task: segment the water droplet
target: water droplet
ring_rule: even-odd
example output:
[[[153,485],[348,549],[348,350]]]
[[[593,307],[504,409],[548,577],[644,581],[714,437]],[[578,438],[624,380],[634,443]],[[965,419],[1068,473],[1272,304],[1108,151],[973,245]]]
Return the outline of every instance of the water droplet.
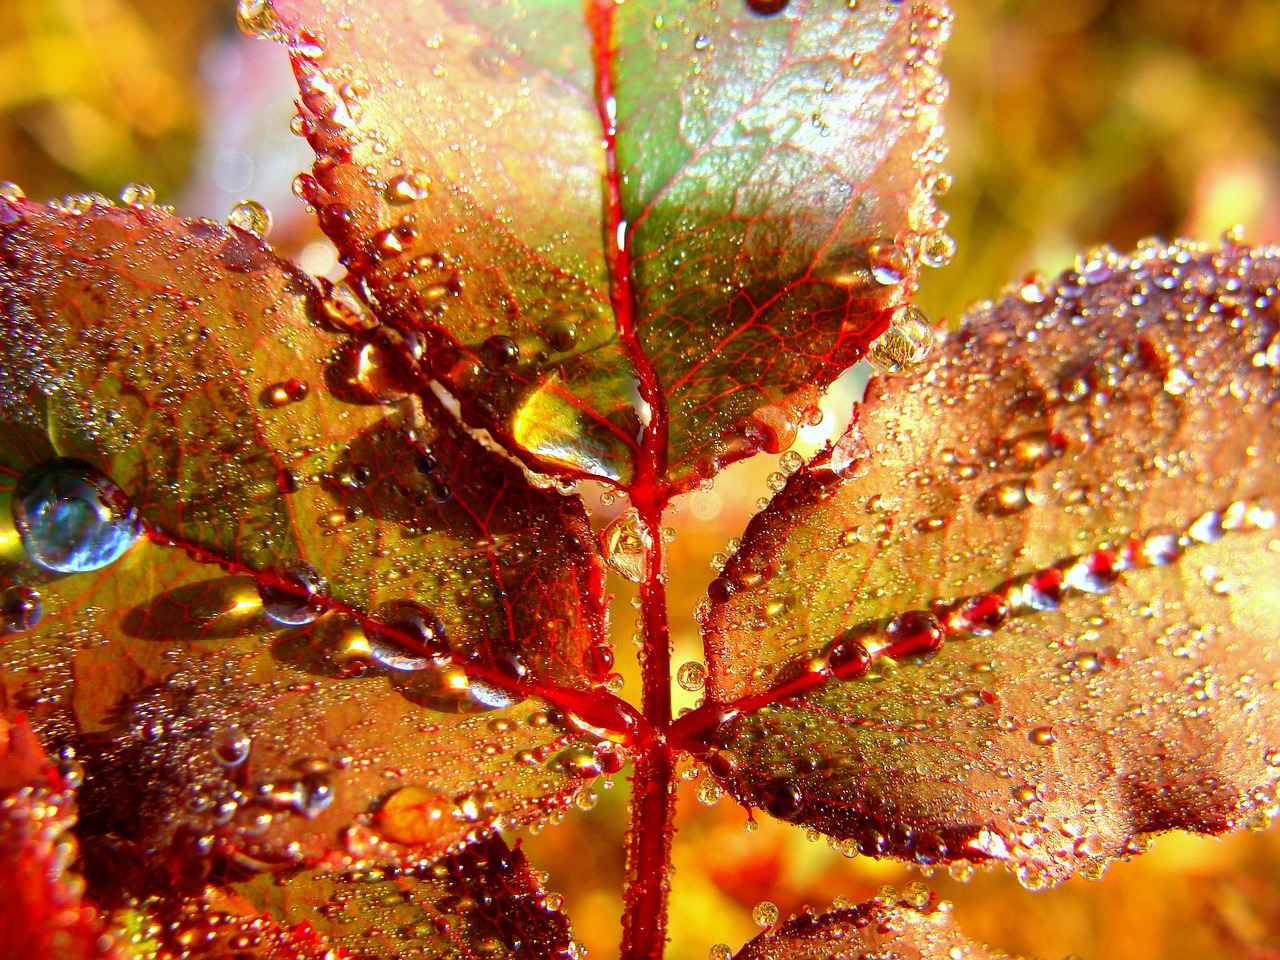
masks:
[[[0,181],[0,200],[13,201],[20,201],[26,199],[26,195],[20,186],[10,181]]]
[[[933,326],[923,312],[913,305],[902,305],[895,310],[888,328],[871,345],[866,358],[876,369],[885,374],[909,373],[919,369],[924,363],[932,349],[935,337]]]
[[[32,560],[50,570],[67,573],[97,570],[112,563],[125,553],[141,534],[142,526],[135,508],[123,491],[107,476],[88,463],[74,458],[57,458],[36,465],[22,476],[14,487],[12,505],[13,519],[23,546]]]
[[[284,40],[284,35],[270,0],[238,0],[236,11],[236,21],[241,30],[250,37],[257,39]]]
[[[481,362],[486,371],[495,374],[507,372],[520,360],[520,349],[516,342],[507,336],[497,335],[488,338],[482,343],[479,351]]]
[[[922,611],[909,611],[895,617],[888,625],[885,632],[887,644],[880,652],[884,656],[896,659],[903,659],[909,657],[924,658],[936,653],[941,646],[944,634],[943,626],[936,616]]]
[[[746,0],[746,6],[751,12],[761,16],[770,16],[775,15],[785,9],[789,4],[789,0]]]
[[[251,739],[239,725],[232,724],[216,729],[212,737],[211,751],[214,759],[219,765],[229,768],[237,767],[247,759],[251,748]]]
[[[20,632],[30,629],[36,625],[41,618],[43,611],[40,595],[34,588],[23,585],[15,585],[6,588],[0,596],[0,616],[6,629],[10,632]]]
[[[1121,568],[1113,551],[1106,549],[1099,549],[1089,556],[1083,557],[1070,566],[1064,573],[1064,584],[1072,588],[1089,594],[1101,594],[1109,592],[1120,576]]]
[[[263,240],[271,229],[272,219],[270,212],[260,203],[254,200],[247,199],[239,202],[230,211],[227,222],[229,226],[250,234]]]
[[[258,575],[257,586],[265,614],[278,623],[291,626],[311,623],[323,613],[328,595],[328,586],[323,576],[310,564],[295,558],[283,558]]]
[[[429,179],[424,175],[414,171],[410,171],[397,176],[389,182],[384,195],[391,204],[405,204],[424,199],[428,194]]]
[[[782,820],[792,820],[800,814],[802,807],[802,794],[798,786],[789,780],[781,778],[769,781],[761,792],[761,805],[770,815]]]
[[[844,637],[835,641],[827,655],[827,664],[832,676],[838,679],[850,680],[860,678],[868,672],[871,661],[870,653],[864,643],[855,637]]]
[[[439,841],[451,832],[451,815],[454,805],[452,799],[439,791],[420,785],[409,785],[394,791],[384,802],[376,817],[376,828],[381,835],[392,842],[419,845]]]
[[[677,671],[677,681],[681,688],[690,692],[698,691],[703,688],[706,678],[706,668],[700,661],[689,661],[682,664]]]
[[[776,905],[769,901],[761,901],[755,905],[752,911],[752,919],[760,928],[769,928],[778,922],[779,911]]]
[[[698,782],[695,792],[699,802],[708,806],[714,806],[723,796],[724,790],[713,777],[704,777]]]
[[[1028,734],[1028,738],[1030,742],[1038,746],[1048,746],[1054,743],[1056,739],[1052,729],[1047,726],[1039,726],[1032,729]]]
[[[652,545],[651,538],[640,522],[638,514],[632,509],[620,515],[607,525],[601,534],[605,560],[610,569],[626,579],[638,583],[643,579],[647,553]]]
[[[891,240],[876,240],[868,244],[867,253],[868,263],[871,275],[877,283],[886,286],[896,285],[902,283],[910,266],[910,260],[905,250]]]
[[[138,209],[150,207],[156,203],[156,193],[154,188],[147,184],[132,182],[122,188],[120,195],[121,201],[131,208]]]
[[[728,944],[722,943],[718,943],[711,946],[709,953],[709,960],[732,960],[733,954],[733,950]]]
[[[975,636],[990,636],[1003,624],[1009,613],[1009,602],[998,593],[985,593],[968,599],[948,615],[947,625],[950,630],[969,633]]]
[[[397,600],[382,604],[378,609],[376,620],[365,621],[362,626],[370,652],[374,659],[387,668],[400,671],[417,671],[433,666],[441,666],[449,662],[449,650],[446,629],[435,612],[428,607],[408,600]]]

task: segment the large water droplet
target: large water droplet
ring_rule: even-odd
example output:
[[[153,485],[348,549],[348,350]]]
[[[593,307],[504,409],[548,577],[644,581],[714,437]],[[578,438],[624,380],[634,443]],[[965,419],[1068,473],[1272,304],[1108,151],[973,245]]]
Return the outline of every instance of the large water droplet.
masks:
[[[928,357],[935,339],[933,326],[924,313],[910,304],[897,307],[885,332],[871,344],[867,358],[876,369],[885,374],[909,373],[919,369]]]
[[[139,537],[142,527],[135,508],[123,491],[107,476],[88,463],[74,458],[58,458],[36,465],[19,479],[14,489],[12,508],[14,522],[24,548],[32,560],[44,567],[59,572],[81,572],[99,569],[117,560]]]
[[[328,589],[326,580],[313,566],[295,558],[286,558],[278,561],[258,576],[257,586],[265,614],[278,623],[291,626],[311,623],[324,612]]]
[[[605,560],[610,569],[632,582],[639,582],[643,579],[646,554],[652,543],[650,536],[640,523],[638,515],[633,509],[614,519],[601,533]]]
[[[422,670],[434,665],[444,665],[450,660],[446,629],[440,619],[430,608],[411,601],[400,600],[384,604],[379,608],[377,621],[367,621],[362,625],[371,655],[384,666],[394,670],[409,671]]]
[[[274,10],[269,0],[238,0],[236,11],[236,21],[241,30],[247,35],[256,39],[283,40],[284,35]]]
[[[264,239],[271,228],[272,220],[270,212],[260,203],[254,200],[247,199],[239,202],[231,210],[228,216],[228,225],[232,227],[248,233],[260,239]]]

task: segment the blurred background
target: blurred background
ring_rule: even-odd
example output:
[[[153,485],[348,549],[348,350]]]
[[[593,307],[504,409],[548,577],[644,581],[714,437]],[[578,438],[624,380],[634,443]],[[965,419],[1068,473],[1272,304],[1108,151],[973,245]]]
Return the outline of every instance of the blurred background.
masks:
[[[919,303],[933,318],[954,323],[967,305],[1036,269],[1053,274],[1069,265],[1078,250],[1103,242],[1125,249],[1146,236],[1214,238],[1238,223],[1251,243],[1280,243],[1280,3],[1275,0],[953,0],[957,26],[944,63],[953,89],[947,115],[954,187],[943,200],[959,250],[951,265],[925,273]],[[0,0],[0,179],[18,182],[34,199],[90,191],[115,196],[130,181],[144,181],[184,215],[221,217],[246,196],[264,202],[276,215],[272,242],[316,273],[335,274],[334,256],[289,188],[293,175],[310,165],[306,144],[288,132],[293,86],[281,49],[245,38],[235,29],[233,0]],[[956,914],[968,935],[1018,955],[1109,960],[1280,958],[1280,832],[1212,839],[1163,836],[1145,858],[1113,866],[1101,883],[1073,879],[1052,893],[1030,894],[1002,872],[979,873],[964,883],[943,871],[925,881],[957,905]],[[687,766],[682,788],[672,912],[672,960],[704,960],[716,941],[736,947],[756,932],[750,909],[767,898],[786,915],[808,905],[824,910],[835,895],[862,901],[887,882],[900,886],[922,876],[897,865],[843,857],[798,830],[761,817],[755,830],[743,811],[725,799],[710,807],[697,800],[699,771]],[[591,809],[524,840],[526,850],[564,898],[577,934],[596,958],[617,955],[626,783],[621,778]],[[713,575],[711,563],[765,495],[778,458],[759,458],[722,474],[712,489],[686,497],[673,517],[672,598],[677,664],[700,657],[691,610]],[[623,664],[634,634],[631,585],[617,580],[614,625]],[[803,435],[801,453],[818,447],[848,412],[849,384],[830,397],[825,423]],[[618,511],[585,489],[587,503],[602,524]],[[685,706],[697,698],[697,689],[676,691]],[[639,689],[632,668],[626,690]]]

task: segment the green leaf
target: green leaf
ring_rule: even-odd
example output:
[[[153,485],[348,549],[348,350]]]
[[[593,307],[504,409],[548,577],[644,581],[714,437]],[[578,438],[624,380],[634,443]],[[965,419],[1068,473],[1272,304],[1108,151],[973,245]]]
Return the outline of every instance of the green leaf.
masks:
[[[950,16],[940,5],[798,3],[771,17],[738,3],[706,4],[684,12],[659,3],[593,3],[580,10],[549,2],[389,3],[354,30],[345,5],[329,0],[277,0],[252,28],[287,38],[301,91],[302,128],[318,154],[314,171],[299,182],[368,301],[388,324],[424,332],[429,369],[460,398],[465,418],[490,429],[518,456],[542,469],[664,491],[684,487],[759,449],[783,450],[824,386],[861,355],[914,288],[917,262],[942,259],[949,244],[930,197],[941,148],[938,109],[946,93],[936,68]]]
[[[1280,322],[1275,303],[1280,252],[1147,246],[1127,258],[1097,251],[1049,286],[1030,284],[971,315],[920,379],[874,381],[849,433],[799,473],[751,524],[738,552],[713,584],[705,625],[712,706],[684,723],[689,736],[709,727],[723,781],[738,799],[851,842],[867,855],[893,854],[922,862],[1005,859],[1032,888],[1142,849],[1142,834],[1176,828],[1211,833],[1270,820],[1280,768],[1280,710],[1276,691],[1280,602],[1271,572],[1277,548]]]
[[[163,869],[166,850],[183,858],[218,851],[246,867],[437,853],[499,825],[540,819],[565,805],[599,772],[600,728],[629,722],[600,690],[611,659],[604,634],[603,563],[579,501],[529,487],[520,469],[472,439],[429,392],[374,404],[369,391],[395,382],[385,344],[326,329],[316,288],[248,234],[146,208],[58,212],[22,202],[8,204],[0,248],[0,293],[5,315],[0,412],[0,495],[25,503],[35,478],[72,463],[120,489],[137,511],[144,533],[116,562],[85,572],[57,573],[31,560],[38,524],[24,533],[5,520],[0,571],[9,634],[0,648],[0,701],[30,711],[46,743],[74,745],[89,770],[82,798],[85,833],[127,839],[150,869]],[[78,544],[83,531],[68,521],[49,542]],[[592,735],[563,713],[566,706],[586,712]],[[309,595],[298,572],[324,583]]]

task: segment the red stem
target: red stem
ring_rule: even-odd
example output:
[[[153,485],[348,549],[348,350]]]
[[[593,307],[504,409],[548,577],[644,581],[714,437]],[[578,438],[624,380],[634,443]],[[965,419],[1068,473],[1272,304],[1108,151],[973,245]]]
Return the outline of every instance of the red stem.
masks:
[[[642,628],[644,641],[642,703],[644,717],[659,735],[640,746],[635,759],[632,781],[631,817],[626,841],[627,863],[622,960],[658,960],[665,949],[671,844],[674,831],[674,753],[661,735],[671,724],[671,652],[667,617],[666,580],[661,529],[662,507],[655,502],[634,502],[650,544],[640,587]]]

